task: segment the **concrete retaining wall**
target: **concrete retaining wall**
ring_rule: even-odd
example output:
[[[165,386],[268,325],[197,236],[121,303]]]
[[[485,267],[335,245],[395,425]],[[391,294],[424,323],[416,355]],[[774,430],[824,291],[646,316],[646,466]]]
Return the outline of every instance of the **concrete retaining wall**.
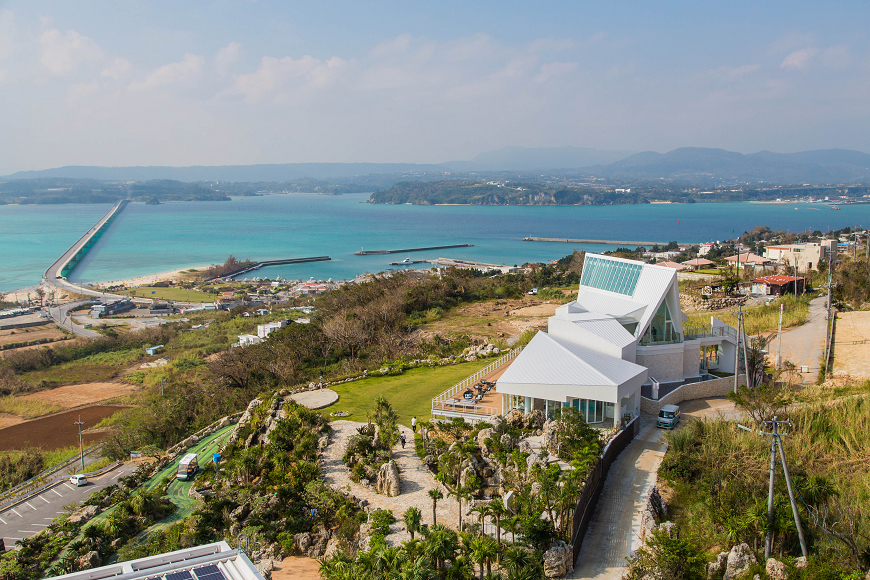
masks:
[[[734,377],[728,377],[688,384],[682,386],[658,400],[649,399],[641,396],[641,411],[656,415],[665,404],[678,404],[685,401],[702,398],[726,396],[729,392],[733,392],[734,382]],[[746,384],[746,377],[744,373],[738,377],[738,385]]]

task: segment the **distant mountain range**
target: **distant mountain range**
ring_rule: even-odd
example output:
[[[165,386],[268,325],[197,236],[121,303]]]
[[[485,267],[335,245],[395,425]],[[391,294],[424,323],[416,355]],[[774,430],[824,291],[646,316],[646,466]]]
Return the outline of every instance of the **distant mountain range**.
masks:
[[[402,176],[395,181],[404,181],[425,174],[430,178],[447,173],[549,172],[610,179],[626,182],[662,179],[700,185],[751,184],[765,183],[786,185],[803,183],[820,184],[851,182],[870,182],[870,155],[857,151],[834,149],[782,154],[764,151],[748,155],[713,148],[679,148],[664,154],[653,152],[610,151],[577,147],[545,148],[507,147],[481,154],[469,161],[457,161],[437,164],[383,163],[301,163],[228,166],[154,167],[103,167],[71,166],[45,170],[17,172],[3,179],[68,178],[88,178],[107,181],[142,181],[164,179],[183,181],[276,182],[302,179],[345,180],[378,174]]]

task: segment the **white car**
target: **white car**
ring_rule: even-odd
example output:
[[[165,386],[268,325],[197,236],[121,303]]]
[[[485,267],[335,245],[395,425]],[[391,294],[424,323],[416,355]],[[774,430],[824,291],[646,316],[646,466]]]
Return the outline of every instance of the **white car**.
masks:
[[[70,477],[69,481],[72,485],[79,486],[85,486],[88,482],[86,476],[81,474],[77,474]]]

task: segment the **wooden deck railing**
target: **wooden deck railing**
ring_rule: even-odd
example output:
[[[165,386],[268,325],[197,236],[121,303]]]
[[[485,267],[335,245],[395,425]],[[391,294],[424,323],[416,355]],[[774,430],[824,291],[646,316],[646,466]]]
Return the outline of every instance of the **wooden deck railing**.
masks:
[[[490,364],[433,398],[432,403],[432,407],[433,411],[442,404],[453,398],[460,391],[470,387],[483,377],[487,375],[508,362],[514,358],[523,350],[522,346],[513,349]]]

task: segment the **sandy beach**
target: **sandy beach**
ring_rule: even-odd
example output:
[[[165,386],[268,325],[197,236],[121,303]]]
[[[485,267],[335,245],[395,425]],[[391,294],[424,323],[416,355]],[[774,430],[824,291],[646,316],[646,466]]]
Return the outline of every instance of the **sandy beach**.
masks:
[[[143,286],[151,285],[157,282],[166,281],[172,281],[177,282],[181,281],[186,277],[183,275],[192,269],[202,273],[210,266],[198,266],[193,268],[187,268],[140,276],[131,278],[100,282],[90,284],[91,286],[99,288],[107,288],[113,286],[123,285],[128,287]]]

